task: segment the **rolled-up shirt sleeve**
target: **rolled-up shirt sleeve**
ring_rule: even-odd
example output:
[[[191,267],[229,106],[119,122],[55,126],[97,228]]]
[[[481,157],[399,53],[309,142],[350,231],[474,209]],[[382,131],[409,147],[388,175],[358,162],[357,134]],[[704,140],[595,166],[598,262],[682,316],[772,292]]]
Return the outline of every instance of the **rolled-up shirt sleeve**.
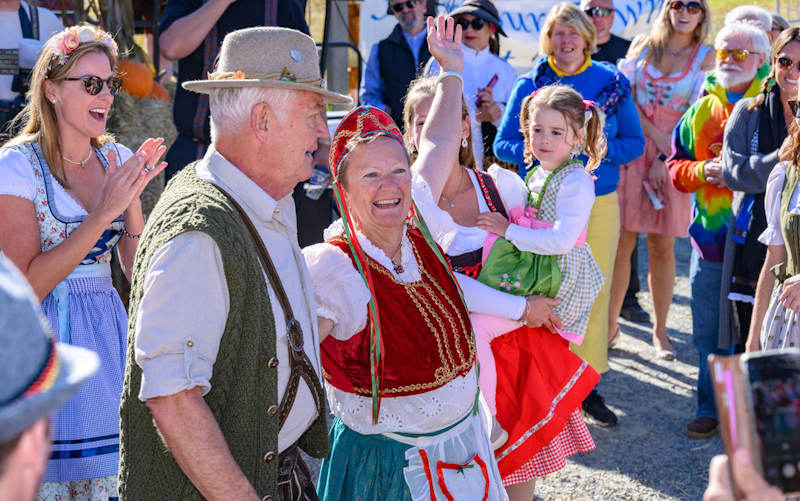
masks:
[[[210,391],[213,368],[229,311],[229,298],[220,251],[213,239],[203,232],[187,232],[174,238],[155,252],[149,264],[143,284],[143,295],[138,308],[135,332],[135,360],[143,372],[139,396],[141,400],[170,395],[200,386],[204,395]]]

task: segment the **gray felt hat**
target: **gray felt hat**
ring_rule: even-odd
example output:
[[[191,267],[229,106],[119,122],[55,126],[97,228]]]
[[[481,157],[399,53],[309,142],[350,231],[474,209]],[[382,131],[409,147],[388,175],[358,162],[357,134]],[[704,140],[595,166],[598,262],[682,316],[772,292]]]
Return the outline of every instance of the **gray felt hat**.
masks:
[[[95,353],[85,349],[55,342],[42,316],[32,291],[25,278],[6,257],[0,253],[0,442],[4,442],[18,435],[37,421],[55,412],[99,367],[99,359]]]
[[[182,84],[185,89],[200,93],[206,93],[215,88],[252,87],[271,87],[310,91],[320,94],[326,102],[337,104],[349,104],[353,102],[348,96],[327,90],[320,74],[319,62],[316,45],[312,38],[296,30],[276,27],[257,27],[233,31],[224,38],[219,55],[219,60],[214,72],[209,74],[207,80],[186,81]]]

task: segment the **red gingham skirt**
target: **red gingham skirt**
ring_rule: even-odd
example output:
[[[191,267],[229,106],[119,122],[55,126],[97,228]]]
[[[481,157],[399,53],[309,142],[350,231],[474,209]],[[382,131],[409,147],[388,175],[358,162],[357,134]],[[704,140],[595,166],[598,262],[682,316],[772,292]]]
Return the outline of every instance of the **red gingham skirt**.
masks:
[[[566,465],[566,458],[573,455],[590,451],[595,449],[595,444],[586,426],[579,410],[576,409],[568,418],[562,431],[548,444],[518,469],[509,475],[503,478],[503,485],[509,485],[527,482],[537,477],[541,477],[561,469]]]

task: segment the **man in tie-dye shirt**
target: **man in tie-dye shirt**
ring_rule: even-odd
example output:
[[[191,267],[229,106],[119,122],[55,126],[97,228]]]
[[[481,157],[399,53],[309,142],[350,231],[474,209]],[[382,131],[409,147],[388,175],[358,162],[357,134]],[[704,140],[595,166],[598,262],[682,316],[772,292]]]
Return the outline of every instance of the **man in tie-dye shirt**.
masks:
[[[761,82],[768,71],[768,67],[761,68],[770,49],[769,41],[764,31],[749,23],[735,23],[721,28],[715,40],[716,68],[708,78],[705,87],[707,94],[694,103],[683,116],[673,132],[673,152],[667,163],[674,186],[680,191],[693,193],[693,219],[688,226],[693,248],[690,272],[691,294],[691,307],[693,319],[693,343],[699,352],[700,363],[697,387],[698,410],[695,419],[686,426],[685,433],[692,438],[708,438],[717,431],[718,424],[707,360],[709,353],[721,353],[718,346],[719,299],[724,245],[731,208],[732,193],[724,184],[721,173],[721,156],[724,128],[735,103],[741,98],[755,96],[760,92]]]

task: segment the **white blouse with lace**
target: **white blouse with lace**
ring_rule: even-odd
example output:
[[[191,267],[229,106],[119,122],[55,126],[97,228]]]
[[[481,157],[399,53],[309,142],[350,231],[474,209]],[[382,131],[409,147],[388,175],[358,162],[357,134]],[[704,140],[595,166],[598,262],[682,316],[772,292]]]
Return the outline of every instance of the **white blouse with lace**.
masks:
[[[329,384],[325,385],[331,411],[346,425],[358,433],[369,434],[398,432],[409,433],[428,433],[448,426],[462,417],[472,408],[477,390],[477,378],[473,368],[466,375],[457,378],[439,388],[420,394],[398,397],[384,396],[381,400],[381,408],[377,425],[372,425],[372,403],[371,398],[340,390]],[[314,290],[318,316],[332,320],[335,325],[331,334],[335,339],[345,341],[365,328],[367,317],[367,306],[370,296],[366,285],[350,259],[340,248],[322,242],[303,249]],[[391,261],[382,250],[373,245],[362,233],[356,232],[358,240],[366,254],[390,271],[396,280],[406,282],[421,280],[420,272],[409,239],[404,233],[401,243],[401,253],[402,273],[395,272]],[[338,219],[325,232],[325,240],[342,233],[342,222]]]
[[[775,246],[784,245],[784,241],[781,229],[781,199],[788,162],[780,162],[773,169],[768,179],[765,196],[765,209],[767,221],[767,229],[759,236],[759,240],[762,244]],[[800,214],[800,182],[791,197],[789,205],[789,212],[795,214]]]

